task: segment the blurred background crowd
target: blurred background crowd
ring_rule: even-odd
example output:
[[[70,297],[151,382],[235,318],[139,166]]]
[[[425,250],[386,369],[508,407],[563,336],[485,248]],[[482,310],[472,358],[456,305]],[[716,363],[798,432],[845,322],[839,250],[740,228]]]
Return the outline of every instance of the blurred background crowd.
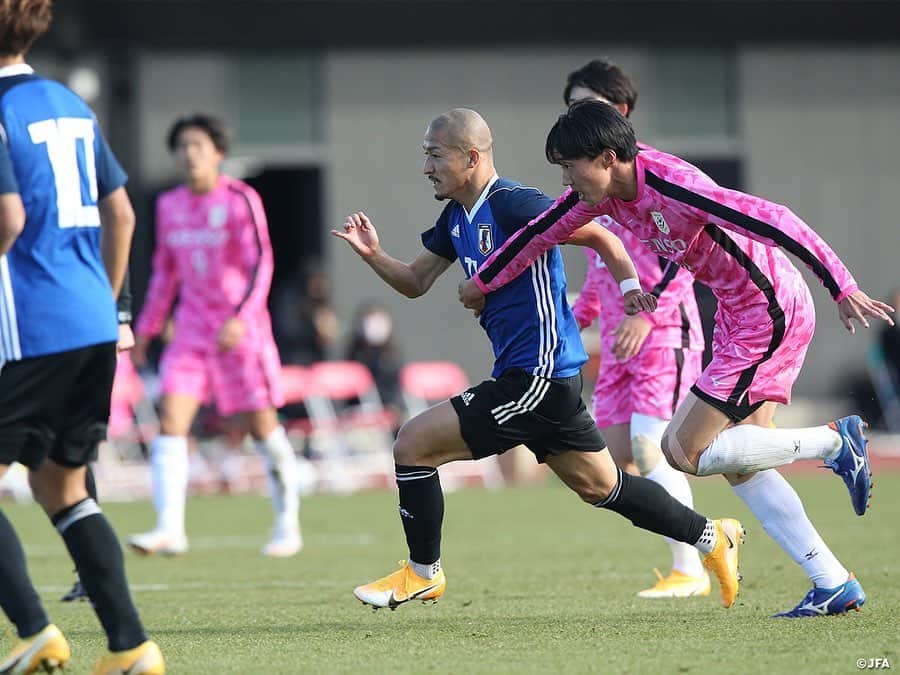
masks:
[[[622,65],[641,86],[642,100],[633,120],[642,140],[690,159],[721,183],[787,203],[829,241],[865,285],[896,305],[900,300],[895,195],[900,178],[900,38],[880,15],[883,3],[790,3],[774,26],[763,2],[636,3],[646,15],[640,22],[633,2],[521,3],[415,2],[181,1],[177,13],[160,0],[72,0],[57,5],[53,32],[36,45],[29,60],[39,72],[67,83],[96,110],[110,143],[131,177],[128,188],[139,217],[130,266],[137,312],[144,298],[154,243],[153,206],[156,196],[177,181],[163,138],[174,117],[197,111],[215,112],[230,124],[235,142],[223,170],[254,186],[265,204],[276,261],[269,306],[287,390],[311,391],[318,363],[362,363],[367,374],[342,391],[323,391],[313,402],[297,393],[281,411],[298,453],[310,460],[308,489],[355,489],[391,483],[389,442],[403,420],[427,401],[454,393],[424,386],[429,379],[458,386],[481,380],[490,370],[491,352],[475,320],[455,302],[455,275],[440,280],[431,301],[415,303],[395,295],[326,234],[350,212],[364,208],[400,258],[411,259],[421,248],[418,236],[440,212],[421,177],[421,136],[429,119],[449,108],[465,106],[480,111],[493,129],[500,170],[555,196],[560,190],[558,171],[543,160],[544,137],[562,105],[562,77],[574,67],[603,55]],[[826,293],[814,292],[820,322],[793,405],[780,414],[802,421],[810,409],[826,415],[850,405],[885,433],[900,433],[900,329],[885,327],[848,338]],[[147,494],[142,462],[155,427],[156,376],[163,333],[145,367],[118,381],[111,441],[96,472],[109,498]],[[206,410],[195,422],[192,485],[197,491],[259,489],[263,476],[238,424]],[[459,476],[489,484],[542,478],[529,457],[513,454]],[[328,484],[327,462],[337,457],[375,457],[356,483]],[[583,256],[565,251],[571,294],[584,280]],[[707,327],[715,305],[701,287],[697,290]],[[585,392],[592,391],[597,355],[585,367]],[[425,362],[454,372],[408,368]],[[586,347],[596,352],[596,335],[586,332]]]

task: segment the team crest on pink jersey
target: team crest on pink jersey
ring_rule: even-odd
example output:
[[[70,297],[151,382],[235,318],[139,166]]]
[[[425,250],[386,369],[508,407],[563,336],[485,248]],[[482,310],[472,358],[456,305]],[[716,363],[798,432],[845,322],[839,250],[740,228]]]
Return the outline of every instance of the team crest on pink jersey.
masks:
[[[662,214],[657,211],[651,211],[651,215],[655,224],[661,233],[666,234],[670,234],[670,229]]]
[[[208,215],[208,223],[211,228],[219,228],[224,225],[227,219],[227,206],[224,204],[214,204],[209,208]]]
[[[491,225],[487,223],[478,224],[478,234],[479,250],[481,254],[486,255],[493,250],[493,240],[492,236]]]

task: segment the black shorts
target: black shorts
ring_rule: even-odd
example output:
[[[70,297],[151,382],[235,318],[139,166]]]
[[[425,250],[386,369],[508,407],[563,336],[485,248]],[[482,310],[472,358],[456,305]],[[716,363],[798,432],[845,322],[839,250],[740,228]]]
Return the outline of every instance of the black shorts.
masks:
[[[65,466],[78,467],[96,459],[98,443],[106,438],[112,386],[116,365],[116,343],[105,343],[74,350],[5,363],[0,371],[0,463],[7,464],[17,461],[33,469],[38,467],[46,456]]]
[[[573,450],[589,452],[605,449],[605,443],[582,399],[582,378],[580,374],[567,378],[549,379],[533,376],[521,369],[516,368],[505,371],[497,380],[487,380],[451,399],[451,403],[458,414],[462,436],[472,452],[473,458],[478,459],[503,452],[519,444],[527,446],[536,456],[539,462],[544,462],[547,455]]]
[[[738,424],[758,410],[766,401],[759,401],[753,404],[748,403],[746,394],[743,398],[744,402],[735,404],[719,400],[708,394],[695,385],[691,387],[691,392],[701,400],[707,403],[725,414],[734,424]]]

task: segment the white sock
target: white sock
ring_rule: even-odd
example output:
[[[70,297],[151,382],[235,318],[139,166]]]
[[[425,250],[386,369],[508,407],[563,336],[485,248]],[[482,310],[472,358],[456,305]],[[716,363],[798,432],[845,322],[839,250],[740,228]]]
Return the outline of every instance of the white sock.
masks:
[[[420,577],[426,579],[432,579],[437,575],[441,568],[441,563],[440,558],[433,563],[427,564],[418,563],[410,560],[409,563],[414,572]]]
[[[694,546],[699,552],[705,555],[711,553],[715,546],[717,538],[715,526],[712,520],[707,519],[705,527],[700,537]]]
[[[182,436],[159,435],[153,440],[151,450],[151,470],[154,506],[157,513],[157,529],[175,535],[183,535],[185,531],[185,504],[188,482],[188,439]]]
[[[299,512],[300,502],[297,464],[294,450],[283,427],[279,425],[265,439],[255,442],[256,449],[263,456],[266,466],[270,495],[275,515],[275,528],[279,533],[299,529]]]
[[[672,468],[663,458],[645,477],[660,485],[674,498],[689,508],[693,508],[692,494],[688,480],[685,474]],[[692,545],[672,539],[668,537],[662,537],[671,549],[673,561],[672,568],[690,576],[702,576],[704,569],[697,549]]]
[[[797,564],[801,565],[815,586],[823,588],[832,588],[845,582],[848,577],[848,572],[829,549],[810,521],[796,492],[781,474],[774,470],[767,470],[757,474],[744,483],[733,486],[733,490],[751,510],[772,538]]]
[[[797,429],[787,429],[767,428],[748,424],[736,426],[722,431],[699,457],[697,475],[702,476],[724,473],[751,473],[789,464],[798,459],[830,459],[837,455],[842,443],[841,436],[827,425]]]

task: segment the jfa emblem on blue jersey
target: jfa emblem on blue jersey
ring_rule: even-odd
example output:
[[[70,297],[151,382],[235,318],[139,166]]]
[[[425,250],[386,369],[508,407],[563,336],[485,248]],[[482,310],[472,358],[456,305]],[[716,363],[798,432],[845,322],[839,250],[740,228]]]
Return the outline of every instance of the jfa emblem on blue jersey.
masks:
[[[482,255],[487,255],[493,248],[493,240],[492,236],[491,225],[487,223],[478,224],[478,242],[479,250]]]

